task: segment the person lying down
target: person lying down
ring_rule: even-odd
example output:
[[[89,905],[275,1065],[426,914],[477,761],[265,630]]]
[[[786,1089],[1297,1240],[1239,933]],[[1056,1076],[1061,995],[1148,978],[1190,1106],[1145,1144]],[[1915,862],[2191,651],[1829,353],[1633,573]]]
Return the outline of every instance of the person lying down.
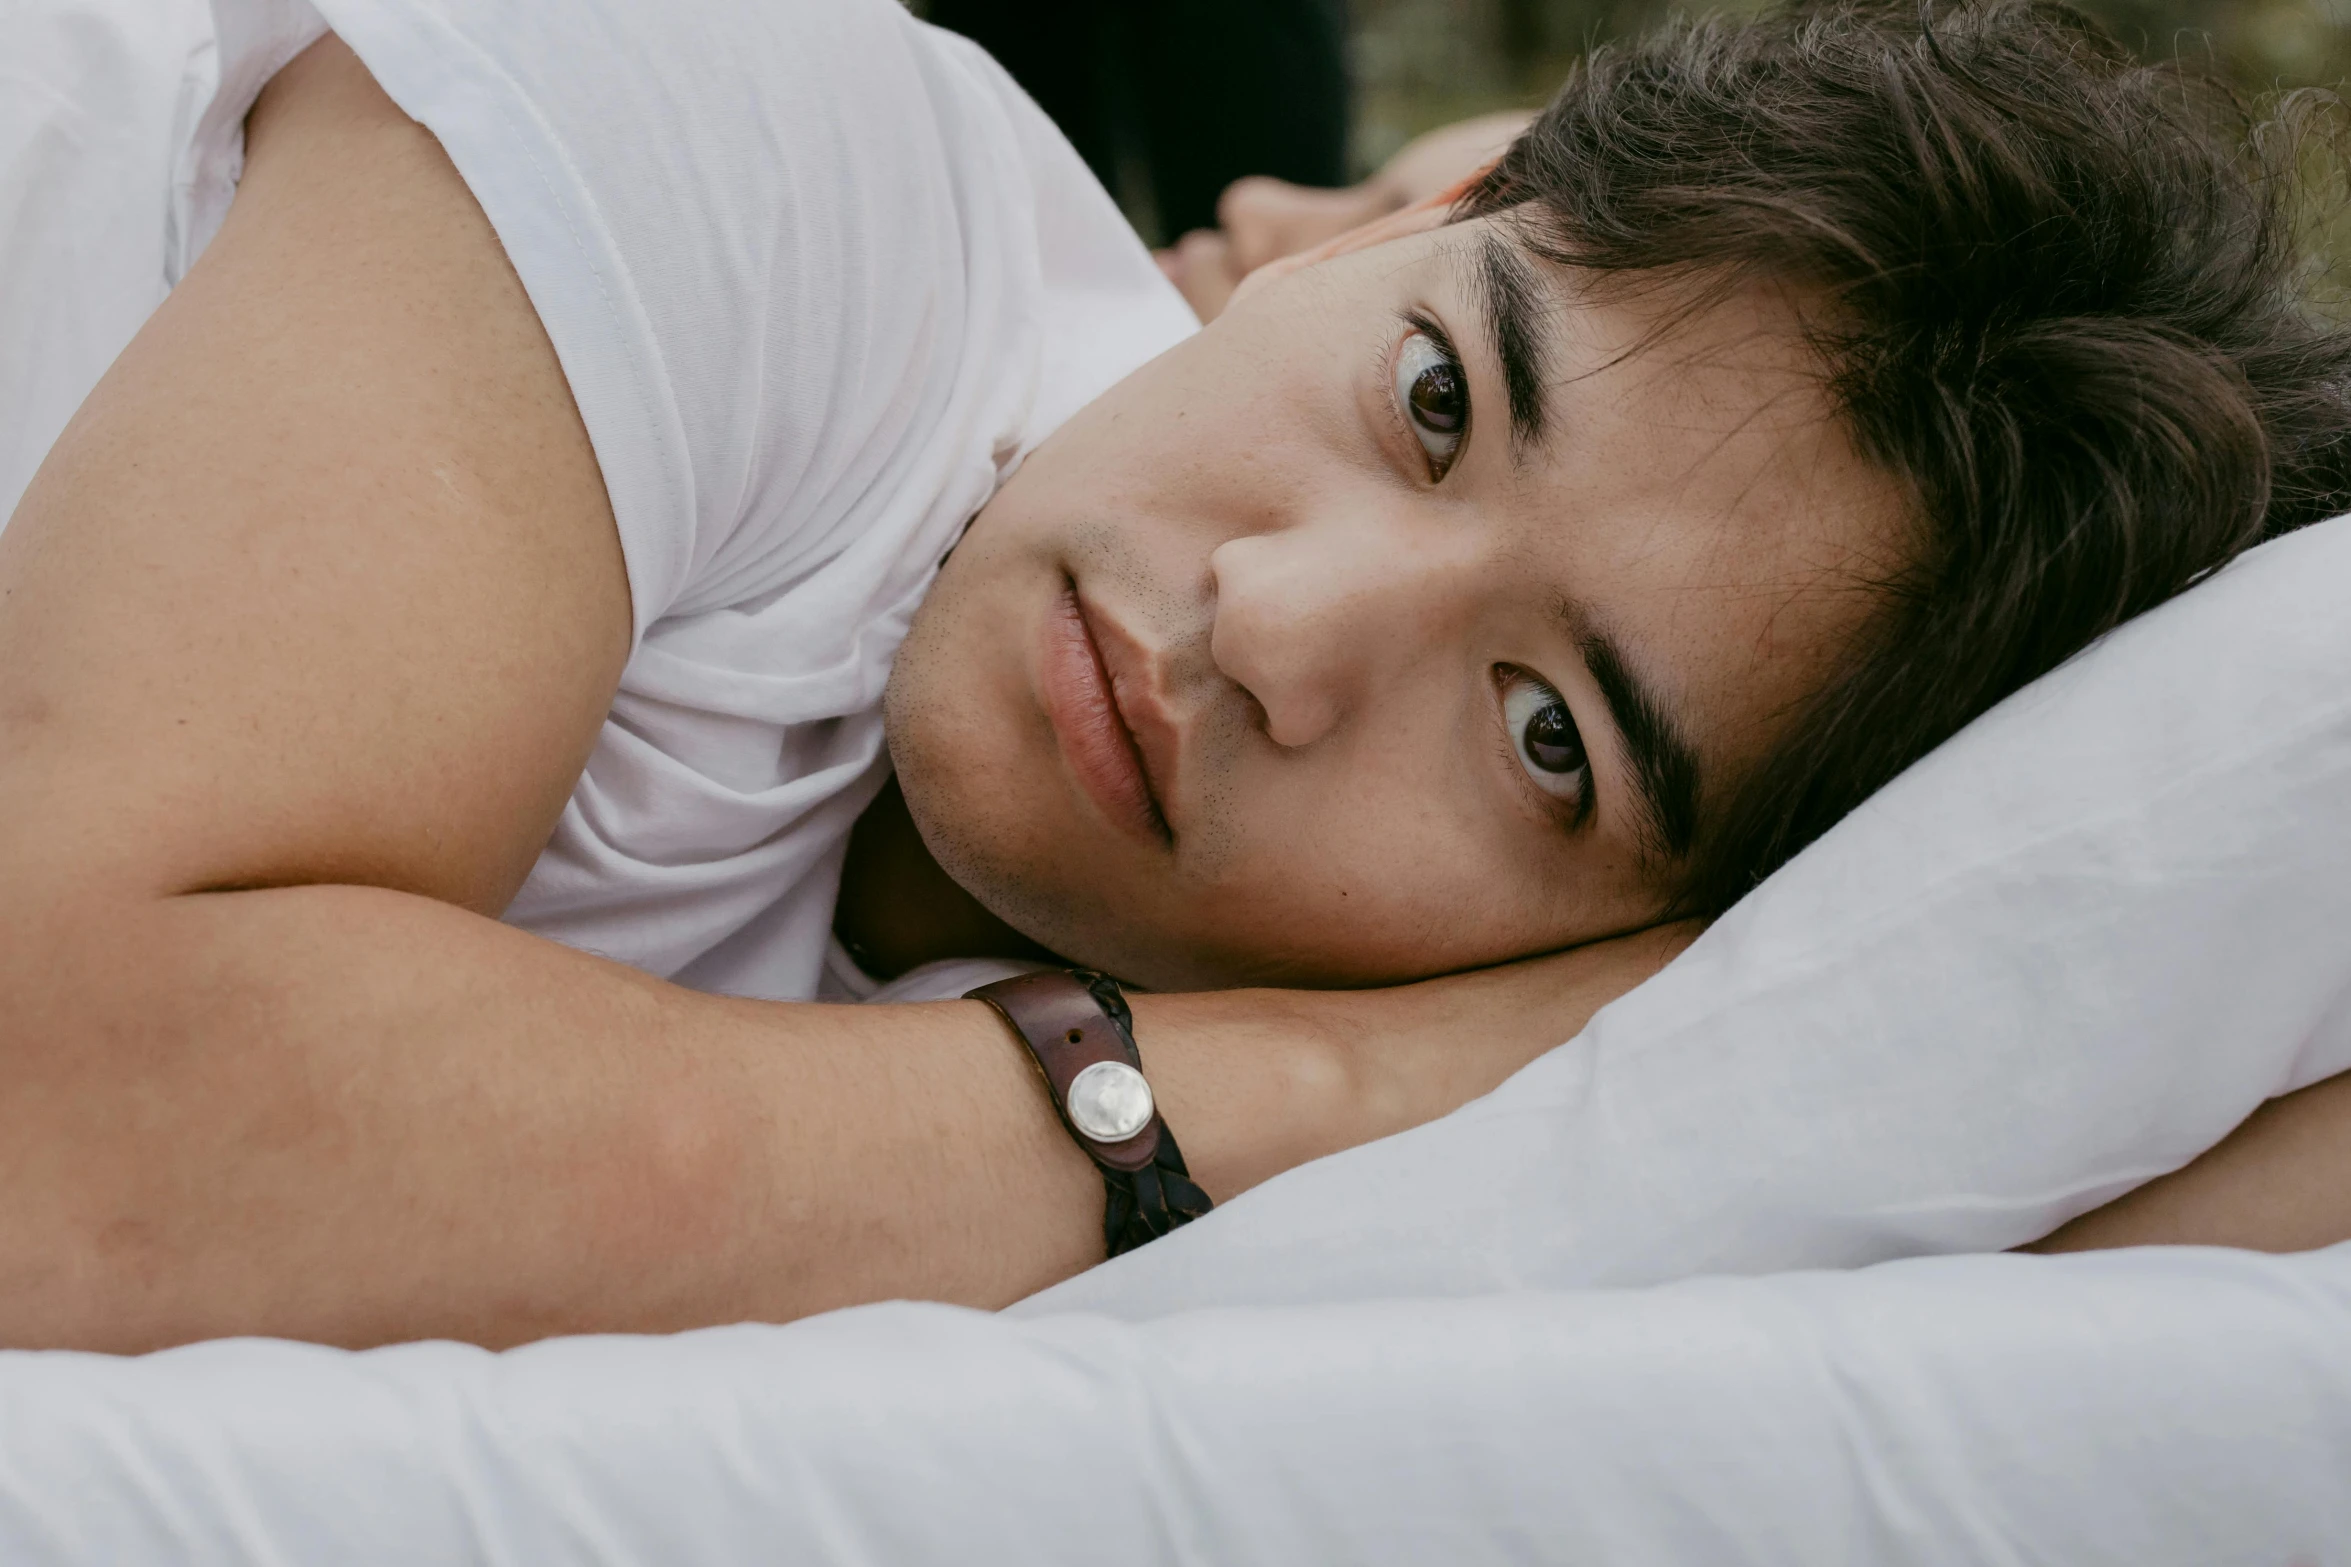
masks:
[[[0,1013],[9,1019],[0,1341],[127,1350],[246,1332],[355,1344],[768,1321],[894,1295],[1001,1305],[1152,1237],[1286,1168],[1447,1113],[1556,1044],[1872,791],[2004,695],[2258,541],[2351,506],[2350,343],[2297,300],[2290,123],[2253,127],[2192,71],[2143,67],[2063,7],[1995,3],[1928,13],[1851,2],[1670,28],[1587,61],[1525,134],[1465,189],[1258,272],[1202,331],[1053,130],[983,56],[881,1],[319,1],[246,121],[244,175],[216,235],[54,445],[0,541]],[[941,959],[1044,965],[974,999],[882,1005],[832,1006]]]

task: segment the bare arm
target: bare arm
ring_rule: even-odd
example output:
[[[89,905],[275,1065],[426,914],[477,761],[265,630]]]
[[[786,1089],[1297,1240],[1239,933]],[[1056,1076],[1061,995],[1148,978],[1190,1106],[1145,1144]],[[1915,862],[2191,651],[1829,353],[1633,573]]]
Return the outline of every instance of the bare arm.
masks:
[[[907,1295],[994,1305],[1099,1258],[1100,1183],[1057,1127],[1019,1047],[977,1004],[848,1010],[703,997],[497,924],[560,811],[608,706],[627,648],[627,584],[601,479],[551,349],[483,217],[435,144],[330,39],[287,70],[254,114],[246,181],[220,237],[76,418],[0,541],[0,1187],[0,1343],[132,1349],[233,1332],[356,1343],[439,1334],[498,1344],[556,1331],[665,1329]],[[1669,933],[1385,994],[1138,997],[1145,1060],[1203,1184],[1220,1199],[1295,1163],[1421,1121],[1489,1088],[1665,960],[1684,937]]]
[[[2156,1244],[2215,1245],[2274,1252],[2307,1250],[2351,1240],[2351,1073],[2269,1101],[2219,1145],[2186,1166],[2064,1226],[2027,1250],[2055,1252]]]

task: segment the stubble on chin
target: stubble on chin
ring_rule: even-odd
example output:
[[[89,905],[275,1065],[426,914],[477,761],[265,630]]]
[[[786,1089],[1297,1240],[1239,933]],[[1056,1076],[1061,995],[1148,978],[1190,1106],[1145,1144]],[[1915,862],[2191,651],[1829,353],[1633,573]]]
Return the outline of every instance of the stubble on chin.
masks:
[[[941,571],[898,653],[883,698],[887,742],[913,822],[940,868],[998,917],[1053,951],[1136,978],[1257,967],[1193,952],[1180,929],[1155,937],[1144,911],[1156,908],[1182,925],[1186,906],[1206,908],[1248,893],[1251,832],[1241,759],[1255,735],[1252,703],[1217,672],[1209,648],[1214,590],[1119,527],[1095,521],[1071,527],[1047,550],[1021,540],[968,538]],[[1062,775],[1050,724],[1025,691],[991,686],[1007,668],[1025,669],[1016,640],[1032,595],[1058,591],[1065,571],[1163,648],[1174,649],[1171,678],[1192,707],[1194,732],[1187,756],[1177,854],[1142,873],[1158,885],[1103,886],[1101,869],[1053,826],[1079,805]]]
[[[1001,645],[974,644],[972,638],[990,634],[986,602],[945,568],[899,649],[883,694],[885,737],[910,817],[940,869],[996,916],[1054,951],[1070,951],[1069,911],[1039,872],[1038,823],[1031,799],[1035,764],[1022,742],[1023,719],[973,679],[977,652],[1003,653]]]

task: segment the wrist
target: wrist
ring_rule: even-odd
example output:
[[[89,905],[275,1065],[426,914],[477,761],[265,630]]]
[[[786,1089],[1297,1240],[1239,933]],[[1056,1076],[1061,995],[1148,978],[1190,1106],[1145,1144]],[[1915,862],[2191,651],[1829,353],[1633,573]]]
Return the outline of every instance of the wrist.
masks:
[[[1391,1079],[1350,1031],[1350,993],[1252,990],[1177,994],[1130,994],[1138,1048],[1162,1110],[1181,1137],[1195,1177],[1219,1203],[1285,1170],[1401,1128]]]

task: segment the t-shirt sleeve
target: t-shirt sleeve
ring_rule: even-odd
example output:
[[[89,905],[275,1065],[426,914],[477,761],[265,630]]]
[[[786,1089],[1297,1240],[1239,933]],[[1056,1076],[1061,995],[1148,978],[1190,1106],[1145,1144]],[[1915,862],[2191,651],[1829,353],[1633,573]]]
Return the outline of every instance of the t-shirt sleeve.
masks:
[[[985,157],[1001,141],[953,123],[969,106],[939,99],[917,25],[886,0],[563,0],[321,0],[319,8],[400,107],[435,132],[496,230],[556,350],[602,469],[626,558],[637,640],[662,617],[774,592],[849,544],[848,532],[893,493],[987,491],[987,451],[1025,412],[1026,380],[1004,377],[998,337],[1018,330],[1023,307],[1003,241],[1026,217],[1017,172]]]

